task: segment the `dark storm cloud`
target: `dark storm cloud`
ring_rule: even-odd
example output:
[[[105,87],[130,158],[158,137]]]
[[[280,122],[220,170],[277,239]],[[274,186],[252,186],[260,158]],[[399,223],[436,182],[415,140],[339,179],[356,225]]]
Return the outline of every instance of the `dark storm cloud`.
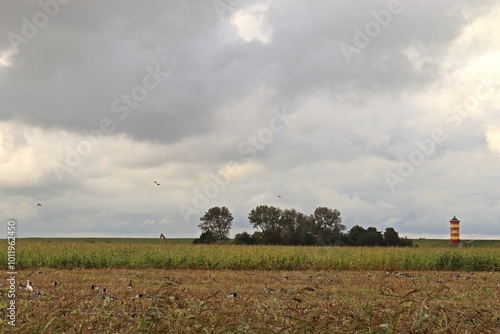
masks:
[[[66,127],[76,131],[94,129],[101,118],[112,116],[111,103],[140,84],[147,72],[145,68],[159,66],[171,75],[132,111],[133,115],[117,128],[139,139],[173,141],[212,130],[213,112],[232,101],[236,101],[263,83],[276,91],[275,100],[293,105],[295,99],[316,87],[326,88],[338,96],[354,91],[359,98],[372,94],[394,94],[423,85],[436,78],[440,53],[460,32],[465,22],[475,17],[465,18],[454,1],[432,5],[406,1],[399,2],[399,11],[361,53],[353,55],[351,64],[347,63],[339,45],[343,41],[353,44],[356,26],[361,28],[374,19],[371,13],[386,10],[388,2],[381,1],[361,7],[351,2],[322,2],[313,4],[297,2],[271,3],[265,21],[272,26],[272,40],[268,45],[256,42],[247,43],[221,38],[221,26],[230,29],[229,20],[221,21],[212,3],[187,4],[180,2],[92,2],[60,4],[59,12],[26,44],[19,45],[19,52],[11,56],[12,65],[1,75],[2,106],[0,117],[50,127]],[[24,17],[29,18],[41,8],[35,1],[28,5],[8,2],[2,4],[4,12],[10,12],[9,20],[3,22],[2,31],[20,34]],[[401,52],[411,44],[433,58],[418,70],[412,70],[407,57]],[[1,40],[1,49],[7,50],[9,46],[8,33]],[[420,19],[425,14],[425,25]]]

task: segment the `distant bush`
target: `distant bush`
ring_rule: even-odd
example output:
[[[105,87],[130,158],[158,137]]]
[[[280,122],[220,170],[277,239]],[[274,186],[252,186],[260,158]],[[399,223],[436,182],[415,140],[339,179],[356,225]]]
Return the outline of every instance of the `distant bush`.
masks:
[[[208,232],[203,232],[200,236],[200,237],[193,240],[193,244],[211,244],[216,242],[217,240],[214,235],[211,231],[206,231]]]
[[[247,232],[243,232],[235,235],[234,242],[235,244],[240,245],[251,245],[256,244],[256,240]]]
[[[386,228],[385,232],[380,232],[374,227],[370,227],[366,229],[356,224],[344,237],[345,245],[352,246],[380,246],[403,247],[412,247],[413,243],[410,239],[404,238],[400,238],[398,232],[396,232],[394,228],[390,227]]]

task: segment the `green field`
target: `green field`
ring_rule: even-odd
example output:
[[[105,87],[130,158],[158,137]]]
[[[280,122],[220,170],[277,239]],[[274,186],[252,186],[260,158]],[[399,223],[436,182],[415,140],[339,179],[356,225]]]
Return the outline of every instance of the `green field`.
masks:
[[[455,270],[478,271],[500,271],[500,247],[450,247],[449,243],[441,247],[421,246],[412,248],[360,247],[318,247],[296,246],[253,246],[176,244],[172,241],[168,245],[152,239],[126,239],[82,239],[78,241],[66,239],[18,239],[16,245],[16,267],[20,269],[25,268],[127,268],[131,269],[154,268],[179,269],[255,270]],[[0,258],[0,266],[7,267],[7,256]],[[1,249],[8,249],[5,239],[0,244]]]

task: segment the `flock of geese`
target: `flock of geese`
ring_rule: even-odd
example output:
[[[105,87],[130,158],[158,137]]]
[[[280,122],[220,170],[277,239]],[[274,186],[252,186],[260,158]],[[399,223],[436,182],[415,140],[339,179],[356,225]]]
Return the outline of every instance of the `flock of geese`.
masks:
[[[28,299],[39,299],[44,295],[41,290],[34,293],[34,283],[29,279],[27,279],[26,285],[19,283],[19,287],[29,293]],[[103,299],[108,300],[113,300],[114,298],[109,292],[107,287],[101,287],[93,283],[92,283],[90,287],[92,291],[102,294]],[[265,294],[288,294],[293,292],[290,288],[284,287],[279,290],[274,289],[270,287],[265,282],[264,289]],[[394,272],[386,271],[384,276],[392,276],[408,278],[412,279],[414,284],[416,284],[416,276],[405,272]],[[394,293],[392,288],[383,285],[378,288],[383,294]],[[456,273],[451,276],[456,280],[467,280],[471,279],[471,276],[463,276],[457,273]],[[149,295],[145,296],[143,293],[139,293],[134,296],[134,298],[142,298],[153,299],[154,295]],[[238,294],[238,291],[233,291],[224,295],[228,298],[237,298]],[[215,282],[215,280],[210,274],[207,278],[203,279],[204,283]],[[127,286],[128,291],[134,289],[133,280],[130,280]],[[489,280],[491,277],[483,275],[479,277],[484,281]],[[328,282],[333,282],[332,278],[323,277],[323,281]],[[170,276],[165,276],[164,278],[173,282],[180,283],[172,280],[174,279]],[[55,281],[50,284],[54,287],[58,287],[59,283]],[[315,288],[303,288],[310,291],[314,291],[318,286],[317,282]],[[293,279],[288,276],[283,276],[284,281]],[[313,280],[313,274],[306,277],[309,281]],[[369,274],[367,278],[374,279],[374,275]],[[434,276],[440,276],[440,274],[435,271]],[[30,279],[33,273],[26,275]],[[250,277],[255,276],[252,274],[246,274]],[[469,275],[473,275],[473,272],[469,272]],[[37,274],[42,274],[42,272],[37,272]],[[440,283],[444,283],[444,281],[438,281]],[[338,274],[333,276],[337,278]],[[498,285],[500,288],[500,283]]]
[[[24,290],[30,293],[29,299],[39,299],[44,294],[41,290],[35,293],[33,288],[34,284],[32,281],[28,280],[26,285],[19,283],[19,287]],[[104,299],[110,300],[115,299],[108,293],[108,289],[105,287],[101,287],[92,283],[91,286],[91,290],[102,293]],[[237,298],[237,291],[233,292],[229,293],[225,297],[232,298]],[[130,279],[127,289],[131,290],[133,287],[133,281]],[[135,294],[135,298],[143,298],[145,294],[141,293]],[[54,287],[58,285],[57,280],[51,283]],[[148,295],[147,298],[152,299],[154,295]],[[275,290],[266,287],[265,288],[273,291]]]
[[[34,283],[28,279],[26,285],[19,283],[19,288],[26,291],[30,294],[29,299],[39,299],[44,294],[41,290],[35,293],[34,293]],[[108,299],[114,299],[108,292],[108,290],[105,286],[101,289],[98,285],[92,284],[91,283],[91,290],[99,292],[99,291],[103,294],[103,298]],[[130,291],[133,287],[133,282],[131,279],[127,287]],[[136,295],[135,294],[135,298],[142,298],[144,295],[140,293]],[[56,287],[60,284],[56,281],[52,282],[52,286]],[[27,276],[30,277],[33,273],[33,272]],[[43,272],[38,272],[39,275]]]
[[[44,295],[42,291],[40,290],[34,293],[34,288],[35,284],[28,278],[26,285],[19,283],[19,288],[26,291],[30,294],[28,299],[38,299]],[[110,294],[107,287],[102,287],[102,288],[98,285],[91,283],[90,289],[93,291],[102,293],[103,298],[110,300],[114,299]],[[278,293],[282,294],[291,292],[290,288],[283,288],[279,291],[267,286],[267,282],[264,287],[264,292],[267,294],[271,294]],[[233,291],[224,295],[228,298],[235,298],[239,295],[237,291]],[[152,295],[145,296],[143,293],[139,293],[134,296],[136,298],[145,298],[151,299],[155,297]],[[209,274],[208,278],[203,279],[203,282],[207,283],[208,282],[216,280]],[[132,290],[134,286],[133,284],[133,280],[130,280],[127,286],[127,290]],[[55,281],[50,284],[54,287],[59,286],[59,282]],[[174,279],[170,276],[163,277],[167,280],[172,280]],[[33,271],[26,277],[31,278]],[[290,277],[284,276],[284,280],[286,280]],[[43,274],[40,270],[37,274]],[[253,276],[252,274],[248,274],[248,276]]]
[[[28,279],[26,285],[19,283],[19,288],[26,291],[30,294],[28,299],[38,299],[44,295],[42,291],[40,290],[34,294],[34,282]],[[101,287],[93,283],[92,283],[90,288],[93,291],[102,293],[104,299],[113,300],[114,298],[110,295],[107,287]],[[232,292],[227,294],[226,297],[229,298],[236,298],[238,294],[236,290]],[[128,291],[133,289],[133,280],[130,280],[127,286]],[[134,296],[136,298],[143,298],[146,296],[142,293],[139,293]],[[50,284],[54,287],[57,287],[59,284],[56,280]],[[172,280],[172,276],[165,276],[165,280]],[[213,279],[209,273],[209,277],[204,281],[206,282]],[[34,271],[27,275],[29,279],[33,275]],[[152,300],[153,295],[149,295],[145,297]],[[39,275],[43,274],[43,272],[39,271],[36,273]],[[266,287],[270,293],[272,289]]]
[[[24,285],[20,283],[19,286],[20,288],[25,290],[29,293],[30,293],[29,299],[39,299],[42,295],[43,297],[43,292],[41,291],[34,293],[33,282],[30,282],[30,280],[27,280],[27,284],[25,285]],[[57,282],[54,282],[53,285],[57,285]]]

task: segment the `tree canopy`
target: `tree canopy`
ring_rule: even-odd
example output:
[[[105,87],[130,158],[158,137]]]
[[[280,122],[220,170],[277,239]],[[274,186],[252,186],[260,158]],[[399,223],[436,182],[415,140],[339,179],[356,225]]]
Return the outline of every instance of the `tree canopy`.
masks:
[[[372,227],[365,228],[356,225],[346,232],[346,227],[343,223],[340,211],[326,207],[317,207],[312,214],[307,215],[294,209],[282,209],[274,206],[260,205],[251,210],[248,216],[249,225],[258,230],[252,234],[245,232],[236,234],[234,244],[301,245],[313,245],[326,246],[330,245],[361,246],[413,246],[412,242],[406,238],[401,239],[393,227],[387,227],[383,233]],[[200,237],[194,243],[210,243],[228,239],[233,220],[233,216],[227,207],[211,207],[200,219],[201,223],[197,226],[203,231]]]
[[[233,216],[227,207],[211,207],[200,219],[201,223],[197,225],[201,229],[202,233],[206,233],[210,232],[214,240],[225,240],[229,239],[229,235],[230,229],[232,225],[233,220]]]

